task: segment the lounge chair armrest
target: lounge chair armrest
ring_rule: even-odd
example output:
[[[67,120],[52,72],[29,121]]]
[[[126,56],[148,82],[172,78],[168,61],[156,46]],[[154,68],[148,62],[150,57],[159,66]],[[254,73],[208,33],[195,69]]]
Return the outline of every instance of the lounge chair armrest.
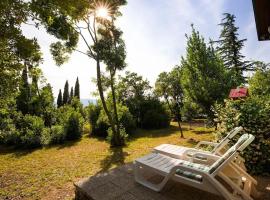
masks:
[[[207,141],[201,141],[194,147],[196,148],[200,148],[200,146],[205,145],[212,146],[216,147],[218,144],[218,143]]]

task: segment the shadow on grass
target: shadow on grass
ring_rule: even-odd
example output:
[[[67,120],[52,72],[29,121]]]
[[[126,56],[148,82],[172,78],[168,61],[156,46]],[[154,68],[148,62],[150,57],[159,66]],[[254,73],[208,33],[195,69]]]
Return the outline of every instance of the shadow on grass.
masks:
[[[25,156],[32,153],[37,150],[40,149],[41,149],[41,147],[37,148],[33,148],[29,149],[16,147],[17,146],[12,146],[0,145],[0,155],[6,155],[10,154],[12,156],[17,158]]]
[[[198,142],[200,142],[192,138],[189,138],[187,141],[187,143],[194,145],[193,146],[197,145]]]
[[[110,149],[110,155],[106,156],[101,162],[101,169],[98,173],[107,171],[113,166],[117,166],[117,167],[121,165],[125,164],[125,157],[128,156],[128,153],[123,151],[123,147],[115,147]]]
[[[159,137],[165,137],[169,136],[173,134],[179,133],[179,137],[180,135],[180,131],[178,127],[179,126],[175,126],[171,125],[167,128],[159,129],[153,129],[155,130],[149,129],[137,129],[130,137],[130,141],[133,141],[139,138],[144,137],[154,138]],[[182,130],[185,131],[189,130],[188,128],[182,127]]]
[[[28,148],[26,147],[18,147],[14,146],[0,145],[0,155],[6,155],[10,154],[12,156],[16,158],[21,158],[19,157],[27,156],[27,155],[32,153],[38,150],[45,149],[47,149],[56,148],[60,150],[60,149],[69,148],[73,146],[81,140],[82,139],[76,139],[78,140],[68,141],[63,142],[65,143],[59,144],[54,144],[43,147]]]
[[[213,132],[214,131],[203,131],[197,130],[199,131],[195,130],[192,130],[193,133],[200,135],[205,134],[209,134]]]

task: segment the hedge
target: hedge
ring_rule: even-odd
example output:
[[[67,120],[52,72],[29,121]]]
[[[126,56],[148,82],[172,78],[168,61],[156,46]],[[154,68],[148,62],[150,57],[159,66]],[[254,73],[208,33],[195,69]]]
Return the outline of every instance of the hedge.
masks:
[[[257,97],[253,96],[243,100],[226,100],[225,105],[216,105],[215,109],[216,113],[216,121],[218,124],[218,137],[224,136],[231,129],[236,126],[241,126],[245,129],[240,134],[248,133],[255,136],[255,140],[246,148],[242,155],[246,161],[245,164],[249,172],[253,174],[270,174],[270,109],[270,97]]]

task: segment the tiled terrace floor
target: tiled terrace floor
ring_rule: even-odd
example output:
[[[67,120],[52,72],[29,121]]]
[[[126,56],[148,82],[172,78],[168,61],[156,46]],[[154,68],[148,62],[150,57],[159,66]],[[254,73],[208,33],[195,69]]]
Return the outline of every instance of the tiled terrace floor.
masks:
[[[128,164],[123,166],[109,171],[105,173],[103,173],[87,178],[75,183],[76,193],[76,200],[182,200],[222,200],[221,196],[217,196],[174,182],[173,181],[169,182],[162,192],[158,193],[153,191],[138,184],[134,180],[132,164]],[[259,178],[259,185],[257,189],[263,193],[258,200],[270,200],[270,178]],[[269,190],[265,189],[269,187]]]

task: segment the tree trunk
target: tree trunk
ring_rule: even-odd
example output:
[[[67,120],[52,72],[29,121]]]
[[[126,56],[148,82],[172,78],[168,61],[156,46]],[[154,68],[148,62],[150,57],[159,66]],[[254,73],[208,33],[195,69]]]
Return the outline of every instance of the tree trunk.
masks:
[[[96,59],[97,69],[97,84],[99,93],[103,108],[107,116],[112,129],[113,135],[117,134],[116,133],[114,120],[112,118],[111,114],[108,109],[106,103],[104,96],[102,85],[101,79],[101,75],[100,62],[99,58]],[[115,145],[113,141],[113,146],[116,145],[116,143]]]
[[[110,84],[112,93],[113,103],[113,107],[115,119],[116,127],[116,132],[114,136],[113,135],[115,145],[117,146],[121,146],[122,144],[122,142],[120,136],[120,126],[118,116],[117,110],[116,99],[114,84],[114,75],[115,73],[110,70],[110,80],[111,78]]]
[[[185,138],[184,137],[181,125],[179,117],[177,117],[178,126],[181,134],[181,138]]]
[[[184,137],[181,125],[180,121],[179,116],[176,116],[174,111],[173,110],[168,99],[168,98],[165,97],[167,103],[169,108],[171,111],[172,114],[173,112],[174,116],[175,117],[176,117],[177,121],[181,136],[179,137],[183,138],[184,138]]]

